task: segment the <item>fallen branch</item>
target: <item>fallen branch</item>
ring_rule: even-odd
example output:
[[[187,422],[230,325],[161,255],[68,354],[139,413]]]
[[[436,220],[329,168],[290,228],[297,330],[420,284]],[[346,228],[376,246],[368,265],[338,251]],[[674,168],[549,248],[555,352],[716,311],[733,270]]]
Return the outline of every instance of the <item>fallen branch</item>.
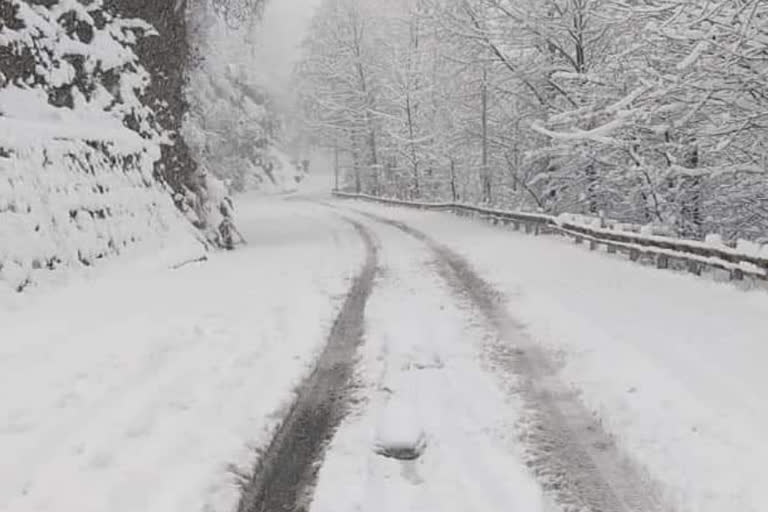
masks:
[[[208,257],[209,256],[205,255],[194,259],[187,260],[172,266],[171,269],[173,270],[177,270],[189,265],[197,263],[203,263],[208,261]]]

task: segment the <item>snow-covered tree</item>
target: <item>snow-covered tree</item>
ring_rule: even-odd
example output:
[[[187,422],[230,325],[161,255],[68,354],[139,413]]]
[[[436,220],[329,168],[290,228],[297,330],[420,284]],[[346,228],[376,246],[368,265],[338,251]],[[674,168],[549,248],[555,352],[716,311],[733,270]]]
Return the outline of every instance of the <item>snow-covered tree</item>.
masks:
[[[189,26],[192,57],[187,73],[188,81],[185,93],[190,107],[184,122],[183,132],[195,160],[204,170],[225,181],[231,190],[241,191],[247,188],[287,189],[295,185],[301,174],[278,149],[282,136],[282,120],[267,91],[261,84],[261,70],[258,64],[258,42],[256,36],[261,18],[264,2],[233,0],[225,2],[217,0],[196,0],[190,2],[187,15]]]
[[[378,179],[357,180],[357,188],[397,195],[436,195],[521,208],[606,215],[628,222],[662,224],[684,236],[699,237],[715,231],[727,237],[758,237],[768,226],[766,148],[768,5],[749,0],[703,2],[692,0],[417,0],[388,3],[386,7],[367,1],[326,0],[319,13],[302,68],[304,97],[318,129],[335,139],[346,139],[347,149],[360,155],[371,126],[377,142],[376,159],[358,157],[354,176],[377,176],[383,166],[389,180],[384,188]],[[357,70],[363,69],[367,86],[363,94]],[[382,163],[394,162],[389,172]],[[427,181],[421,170],[433,174]]]
[[[380,104],[380,91],[375,68],[375,49],[372,44],[373,18],[368,5],[354,0],[327,0],[321,4],[308,36],[306,58],[298,66],[298,80],[300,84],[299,100],[307,118],[309,129],[323,130],[327,135],[329,146],[337,147],[351,156],[355,190],[362,190],[364,181],[379,172],[381,126],[376,111]]]

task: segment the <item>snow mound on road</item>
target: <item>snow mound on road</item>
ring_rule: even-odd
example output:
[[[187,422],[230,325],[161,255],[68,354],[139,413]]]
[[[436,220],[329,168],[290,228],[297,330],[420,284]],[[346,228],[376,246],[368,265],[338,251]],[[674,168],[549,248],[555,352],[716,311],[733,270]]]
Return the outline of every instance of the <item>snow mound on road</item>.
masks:
[[[421,456],[426,448],[427,442],[427,437],[421,424],[418,412],[414,405],[399,395],[394,395],[386,405],[379,421],[375,443],[375,450],[378,454],[388,457],[403,460],[413,460]]]

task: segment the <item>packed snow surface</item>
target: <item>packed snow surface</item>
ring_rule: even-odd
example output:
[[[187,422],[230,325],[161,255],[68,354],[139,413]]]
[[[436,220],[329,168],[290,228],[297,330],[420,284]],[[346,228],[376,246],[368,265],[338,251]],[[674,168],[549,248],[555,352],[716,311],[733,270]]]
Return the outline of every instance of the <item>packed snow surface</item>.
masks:
[[[240,200],[239,225],[251,245],[233,253],[213,254],[207,263],[188,265],[172,272],[163,253],[124,258],[107,265],[98,276],[21,297],[0,312],[0,511],[158,512],[233,511],[239,496],[236,473],[248,473],[293,399],[293,390],[307,373],[322,346],[351,279],[362,265],[363,247],[353,229],[323,208],[261,198],[257,201]]]
[[[509,401],[492,375],[483,369],[482,342],[488,334],[479,320],[457,303],[431,264],[432,256],[426,246],[392,228],[370,224],[381,243],[382,270],[366,311],[366,342],[361,351],[356,394],[358,399],[331,443],[320,473],[311,512],[400,512],[537,511],[548,510],[542,492],[525,467],[515,442],[519,404]],[[424,451],[416,460],[400,460],[382,455],[382,447]]]

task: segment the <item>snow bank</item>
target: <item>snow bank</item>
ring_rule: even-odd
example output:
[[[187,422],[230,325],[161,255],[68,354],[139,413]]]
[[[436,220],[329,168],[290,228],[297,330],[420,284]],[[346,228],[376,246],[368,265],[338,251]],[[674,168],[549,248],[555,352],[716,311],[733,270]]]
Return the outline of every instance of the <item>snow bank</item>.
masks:
[[[169,262],[204,253],[204,247],[197,240],[191,227],[176,209],[168,192],[153,177],[152,170],[156,155],[149,149],[134,153],[119,152],[115,146],[60,139],[22,147],[4,148],[0,157],[0,289],[22,291],[48,273],[62,269],[94,265],[101,260],[119,255],[131,248],[147,243],[165,241],[176,246],[173,252],[168,245],[164,253]]]
[[[124,127],[120,119],[111,113],[89,107],[75,109],[57,108],[49,104],[47,93],[40,89],[27,89],[15,86],[0,89],[0,139],[4,147],[27,147],[35,141],[42,143],[56,139],[90,140],[119,145],[122,151],[141,152],[150,150],[151,144],[137,133]]]

